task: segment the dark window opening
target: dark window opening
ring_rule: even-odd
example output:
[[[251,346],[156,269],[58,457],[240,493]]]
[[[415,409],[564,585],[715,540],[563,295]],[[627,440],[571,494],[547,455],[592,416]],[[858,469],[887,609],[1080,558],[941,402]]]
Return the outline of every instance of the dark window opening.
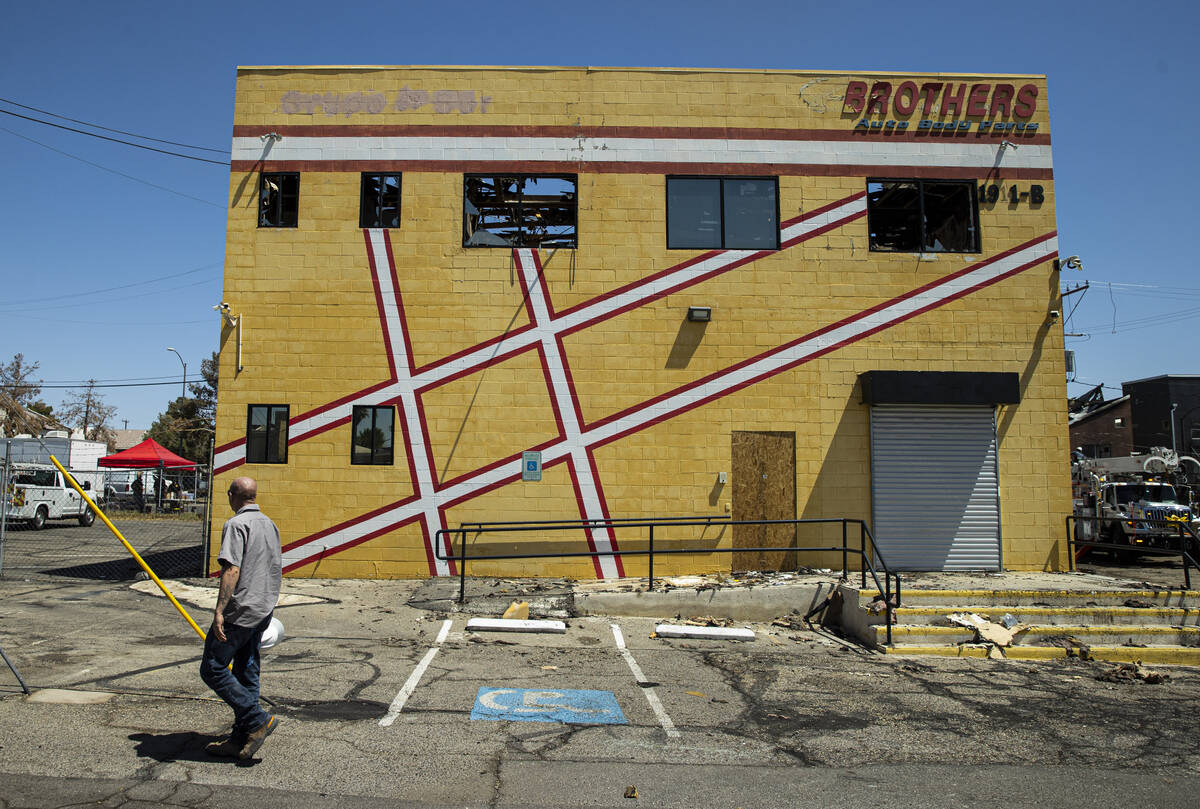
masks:
[[[464,247],[514,247],[575,248],[577,244],[577,178],[573,175],[536,176],[532,175],[495,176],[491,175],[464,175]]]
[[[298,221],[299,173],[263,173],[260,178],[259,227],[297,227]]]
[[[360,224],[361,228],[399,228],[400,222],[401,174],[368,174],[364,173],[361,177]]]
[[[672,249],[779,249],[778,180],[773,178],[703,178],[667,177],[667,248]]]
[[[394,407],[355,406],[353,409],[352,464],[381,465],[392,465],[394,461],[393,443],[394,429]]]
[[[869,180],[867,184],[868,194],[868,225],[871,250],[895,252],[949,252],[980,253],[980,244],[975,184],[971,182],[907,180]]]
[[[246,463],[271,463],[282,464],[287,462],[288,430],[289,409],[288,405],[272,405],[249,405],[248,412],[246,450]]]

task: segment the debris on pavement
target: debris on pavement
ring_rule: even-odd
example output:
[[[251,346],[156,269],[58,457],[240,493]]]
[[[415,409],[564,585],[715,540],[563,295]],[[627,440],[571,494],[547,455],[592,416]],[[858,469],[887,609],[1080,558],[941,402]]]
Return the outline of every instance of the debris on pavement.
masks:
[[[1167,673],[1152,671],[1145,668],[1139,663],[1123,663],[1116,666],[1109,668],[1095,676],[1097,680],[1116,683],[1125,682],[1143,682],[1147,684],[1160,684],[1170,681],[1170,677]]]
[[[694,618],[682,619],[681,623],[685,625],[707,627],[727,627],[732,626],[733,621],[725,618],[719,618],[712,616],[699,616]],[[682,616],[677,616],[677,621]]]
[[[638,799],[638,791],[635,785],[629,785],[625,790],[624,797],[628,799]]]
[[[953,613],[946,617],[951,622],[958,625],[974,629],[976,641],[990,643],[1000,647],[1006,647],[1012,645],[1014,634],[1013,630],[987,620],[974,613]]]
[[[1133,598],[1129,598],[1124,601],[1124,606],[1132,608],[1143,609],[1154,609],[1158,607],[1158,605],[1141,599]]]
[[[529,620],[529,603],[526,601],[513,601],[511,605],[505,610],[501,617],[504,619],[525,620]]]

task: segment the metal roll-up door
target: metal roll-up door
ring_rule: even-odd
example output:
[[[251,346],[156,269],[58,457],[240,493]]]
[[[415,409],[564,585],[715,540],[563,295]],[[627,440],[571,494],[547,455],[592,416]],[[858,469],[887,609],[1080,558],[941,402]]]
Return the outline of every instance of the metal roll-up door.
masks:
[[[873,534],[884,560],[892,570],[999,570],[1001,565],[999,498],[994,407],[981,406],[923,406],[877,405],[871,407],[871,447],[873,514]]]

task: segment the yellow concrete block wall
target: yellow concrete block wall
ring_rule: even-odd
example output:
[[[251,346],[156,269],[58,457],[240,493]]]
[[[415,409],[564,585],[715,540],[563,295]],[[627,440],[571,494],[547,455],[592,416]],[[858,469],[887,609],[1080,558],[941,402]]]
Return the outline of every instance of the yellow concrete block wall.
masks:
[[[705,152],[822,131],[845,144],[860,118],[907,120],[914,130],[923,116],[851,113],[843,105],[849,81],[897,86],[914,77],[791,72],[506,68],[321,68],[240,70],[236,101],[224,299],[240,319],[243,370],[235,368],[238,329],[223,327],[215,491],[250,473],[260,481],[261,504],[279,523],[287,544],[309,549],[290,556],[289,576],[423,577],[431,574],[430,518],[442,523],[580,518],[590,507],[615,517],[728,513],[732,486],[716,484],[719,472],[732,472],[731,435],[735,431],[783,431],[796,435],[796,517],[871,519],[869,409],[861,404],[858,376],[870,369],[1016,372],[1021,382],[1021,402],[998,410],[1003,565],[1016,569],[1064,568],[1063,518],[1069,509],[1062,330],[1047,313],[1060,308],[1057,278],[1049,261],[688,410],[547,465],[539,483],[486,476],[534,447],[549,452],[577,431],[620,419],[657,397],[665,396],[1046,235],[1055,230],[1053,179],[1028,172],[954,171],[951,177],[999,187],[995,203],[984,192],[978,210],[981,251],[975,255],[872,252],[863,215],[742,265],[559,337],[581,421],[561,410],[546,375],[555,367],[555,341],[532,343],[446,380],[423,383],[417,401],[421,422],[407,423],[385,347],[371,259],[399,289],[405,332],[389,336],[403,378],[409,372],[402,351],[407,344],[416,373],[434,373],[450,357],[530,331],[531,304],[513,251],[463,247],[463,173],[544,173],[543,162],[499,160],[525,133],[553,137],[576,130],[580,149],[599,148],[604,137],[641,138],[651,150],[666,142],[677,159],[642,167],[581,158],[551,162],[553,172],[577,177],[579,247],[538,254],[550,308],[558,314],[606,296],[705,255],[705,251],[667,249],[666,175],[778,177],[779,217],[784,224],[826,207],[850,206],[866,192],[867,177],[908,177],[831,162],[793,171],[787,164],[705,159]],[[287,464],[240,464],[238,449],[251,404],[288,404],[293,433]],[[389,467],[350,464],[351,428],[346,422],[352,402],[395,405],[395,463]],[[387,231],[388,250],[376,252],[359,226],[359,190],[362,171],[402,174],[401,226]],[[295,228],[257,227],[259,171],[300,171],[299,219]],[[591,559],[471,563],[473,574],[596,576]],[[1048,136],[1045,80],[1039,77],[916,76],[915,81],[1037,87],[1037,137]],[[335,151],[342,141],[391,137],[425,139],[406,157],[373,159]],[[656,561],[656,573],[729,570],[733,555],[701,553]],[[494,152],[462,158],[436,145],[459,130]],[[423,475],[448,498],[442,516],[414,509]],[[694,547],[731,547],[729,535],[675,533]],[[938,177],[935,150],[910,137],[912,160],[936,161],[921,176]],[[403,443],[420,442],[425,463],[414,477]],[[713,320],[699,325],[685,320],[689,305],[712,306]],[[554,531],[521,541],[561,550],[564,535]],[[812,555],[799,563],[818,567],[840,566],[840,555]],[[1013,185],[1028,193],[1037,184],[1043,201],[1009,202]],[[614,532],[618,547],[644,548],[646,536]],[[625,557],[626,575],[645,575],[645,557]],[[473,538],[474,547],[512,547],[509,538]],[[478,479],[488,484],[465,495],[447,484]],[[969,142],[997,148],[1000,136],[971,132]],[[304,424],[346,412],[309,437]],[[742,132],[747,140],[721,141],[720,131]],[[832,534],[828,528],[811,529],[822,545]],[[365,392],[392,391],[368,403]],[[258,135],[281,134],[269,147]],[[213,561],[221,522],[214,524]]]

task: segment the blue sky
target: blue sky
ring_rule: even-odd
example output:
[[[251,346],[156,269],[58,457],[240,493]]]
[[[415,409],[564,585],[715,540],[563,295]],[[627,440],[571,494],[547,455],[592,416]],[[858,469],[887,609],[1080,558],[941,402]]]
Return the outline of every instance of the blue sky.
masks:
[[[5,10],[6,44],[0,52],[0,98],[112,128],[221,151],[230,146],[235,66],[283,64],[515,64],[1041,73],[1048,75],[1060,252],[1082,256],[1083,272],[1062,273],[1068,283],[1090,282],[1090,291],[1066,299],[1067,331],[1089,335],[1066,340],[1077,353],[1077,379],[1067,392],[1165,373],[1200,373],[1196,327],[1200,320],[1200,289],[1195,256],[1185,250],[1197,228],[1195,195],[1200,179],[1195,150],[1200,108],[1192,96],[1200,62],[1194,40],[1200,15],[1194,3],[1057,2],[980,4],[910,3],[693,2],[325,3],[297,0],[283,4],[136,2],[16,4]],[[146,428],[179,391],[181,363],[166,347],[177,348],[193,378],[216,345],[219,323],[211,307],[220,300],[228,171],[220,166],[138,150],[0,114],[0,234],[0,362],[19,352],[41,365],[45,399],[56,407],[69,390],[49,387],[83,380],[171,382],[175,385],[104,388],[105,400],[119,409],[115,427]],[[219,154],[185,150],[194,155],[222,160]],[[8,103],[0,109],[32,115]]]

